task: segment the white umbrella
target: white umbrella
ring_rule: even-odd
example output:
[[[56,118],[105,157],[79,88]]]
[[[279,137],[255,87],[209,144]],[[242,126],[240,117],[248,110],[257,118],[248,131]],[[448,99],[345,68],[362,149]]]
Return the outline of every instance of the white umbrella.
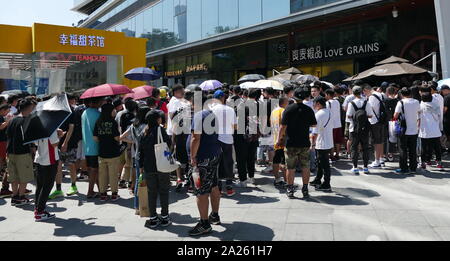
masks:
[[[269,88],[270,87],[274,89],[275,90],[281,91],[284,90],[284,86],[280,82],[272,80],[261,80],[256,82],[255,81],[256,88],[263,89]]]
[[[440,90],[443,85],[447,85],[450,86],[450,78],[446,79],[444,79],[438,82],[438,89],[440,92]]]
[[[247,82],[240,84],[240,87],[243,89],[251,89],[258,88],[258,87],[255,82]]]
[[[324,81],[320,81],[323,83],[327,85],[331,88],[334,88],[334,85],[332,83]]]

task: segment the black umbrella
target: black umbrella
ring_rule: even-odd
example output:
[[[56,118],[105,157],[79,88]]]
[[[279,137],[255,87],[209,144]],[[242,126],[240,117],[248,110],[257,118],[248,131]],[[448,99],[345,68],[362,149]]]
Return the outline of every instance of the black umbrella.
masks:
[[[38,103],[36,109],[30,116],[25,118],[23,124],[24,140],[24,144],[26,144],[49,138],[69,117],[71,113],[71,110],[66,94],[61,94],[47,101]]]
[[[262,75],[258,74],[249,74],[242,77],[238,80],[238,83],[241,84],[247,82],[255,82],[261,80],[263,80],[267,79]]]

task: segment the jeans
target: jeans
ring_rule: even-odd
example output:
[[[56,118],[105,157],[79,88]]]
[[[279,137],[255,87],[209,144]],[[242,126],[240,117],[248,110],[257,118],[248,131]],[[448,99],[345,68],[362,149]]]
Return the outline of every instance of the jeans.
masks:
[[[239,178],[241,182],[247,180],[247,178],[253,178],[255,173],[255,168],[256,154],[258,146],[258,141],[254,142],[248,142],[244,140],[243,135],[236,135],[235,142],[235,147],[236,153],[237,163]]]
[[[58,163],[49,166],[45,166],[39,165],[37,167],[36,187],[35,198],[35,208],[40,212],[45,211],[47,201],[54,183],[58,167]]]
[[[157,201],[158,195],[160,199],[161,213],[162,216],[168,216],[169,212],[169,198],[170,176],[168,173],[145,173],[146,183],[147,181],[148,195],[148,201],[149,207],[150,217],[157,217],[157,212],[156,210],[157,206]]]
[[[321,180],[323,176],[324,178],[324,185],[330,185],[330,178],[331,174],[330,169],[329,157],[331,150],[316,150],[317,154],[317,167],[318,165],[316,180]]]
[[[400,163],[400,169],[403,171],[416,171],[417,167],[417,151],[416,149],[417,145],[417,141],[418,135],[404,135],[400,137],[399,136],[399,141]],[[409,168],[408,165],[408,158],[409,160]]]
[[[421,155],[421,159],[422,163],[425,163],[431,161],[432,157],[433,149],[436,155],[436,161],[439,162],[442,160],[442,150],[440,140],[440,138],[431,138],[425,139],[427,138],[421,138],[422,148]]]
[[[350,135],[352,139],[351,151],[351,155],[354,169],[355,167],[356,169],[358,165],[359,155],[359,144],[361,144],[363,155],[363,160],[364,168],[368,168],[369,156],[369,133],[359,133],[351,132]]]

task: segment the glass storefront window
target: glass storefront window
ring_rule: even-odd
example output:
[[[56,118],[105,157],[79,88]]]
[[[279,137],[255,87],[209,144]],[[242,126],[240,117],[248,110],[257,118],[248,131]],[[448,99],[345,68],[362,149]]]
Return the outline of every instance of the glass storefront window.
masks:
[[[219,13],[218,11],[219,19],[219,24],[218,28],[217,33],[223,33],[228,31],[233,30],[239,27],[238,4],[239,0],[219,0]]]
[[[20,54],[4,53],[0,53],[0,92],[11,90],[18,90],[27,91],[31,93],[32,81],[32,58],[31,54]]]
[[[152,8],[145,10],[143,13],[143,33],[142,37],[148,39],[147,44],[147,52],[154,50],[151,40],[152,39],[153,21],[153,9]]]
[[[150,40],[152,43],[152,50],[157,50],[162,48],[163,46],[163,37],[162,24],[163,20],[162,11],[162,2],[159,3],[152,7],[153,13],[153,20],[152,18],[153,23],[152,34]]]
[[[240,27],[244,27],[254,25],[260,23],[262,20],[262,11],[261,0],[240,0],[239,3],[239,25]]]
[[[262,0],[263,7],[262,5],[263,15],[262,20],[264,21],[268,21],[276,19],[287,16],[290,14],[290,4],[289,0],[279,0],[275,1],[271,0]]]
[[[178,43],[183,43],[187,42],[187,12],[186,14],[187,9],[186,0],[175,0],[174,5],[175,12],[174,23],[174,32]]]
[[[218,4],[218,0],[210,0],[206,1],[202,1],[202,36],[203,38],[207,38],[214,35],[219,33],[219,17],[218,19],[219,13]]]
[[[162,16],[163,20],[162,33],[162,44],[163,48],[175,45],[177,43],[176,38],[174,32],[174,0],[166,0],[162,1]]]
[[[202,39],[202,32],[201,27],[202,29],[201,5],[201,0],[187,0],[187,42],[191,42]]]
[[[291,13],[295,13],[301,11],[311,8],[323,5],[329,4],[335,2],[342,1],[340,0],[290,0],[290,11]]]
[[[139,37],[143,37],[144,31],[144,15],[142,12],[135,17],[136,21],[136,37],[141,38]]]

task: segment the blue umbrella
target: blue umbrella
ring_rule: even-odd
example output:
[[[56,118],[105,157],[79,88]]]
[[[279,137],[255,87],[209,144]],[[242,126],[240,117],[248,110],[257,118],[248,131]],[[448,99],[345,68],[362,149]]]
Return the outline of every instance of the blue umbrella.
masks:
[[[161,78],[161,75],[156,71],[149,68],[143,67],[138,67],[140,68],[135,68],[126,73],[125,76],[127,79],[141,81],[152,81]]]

